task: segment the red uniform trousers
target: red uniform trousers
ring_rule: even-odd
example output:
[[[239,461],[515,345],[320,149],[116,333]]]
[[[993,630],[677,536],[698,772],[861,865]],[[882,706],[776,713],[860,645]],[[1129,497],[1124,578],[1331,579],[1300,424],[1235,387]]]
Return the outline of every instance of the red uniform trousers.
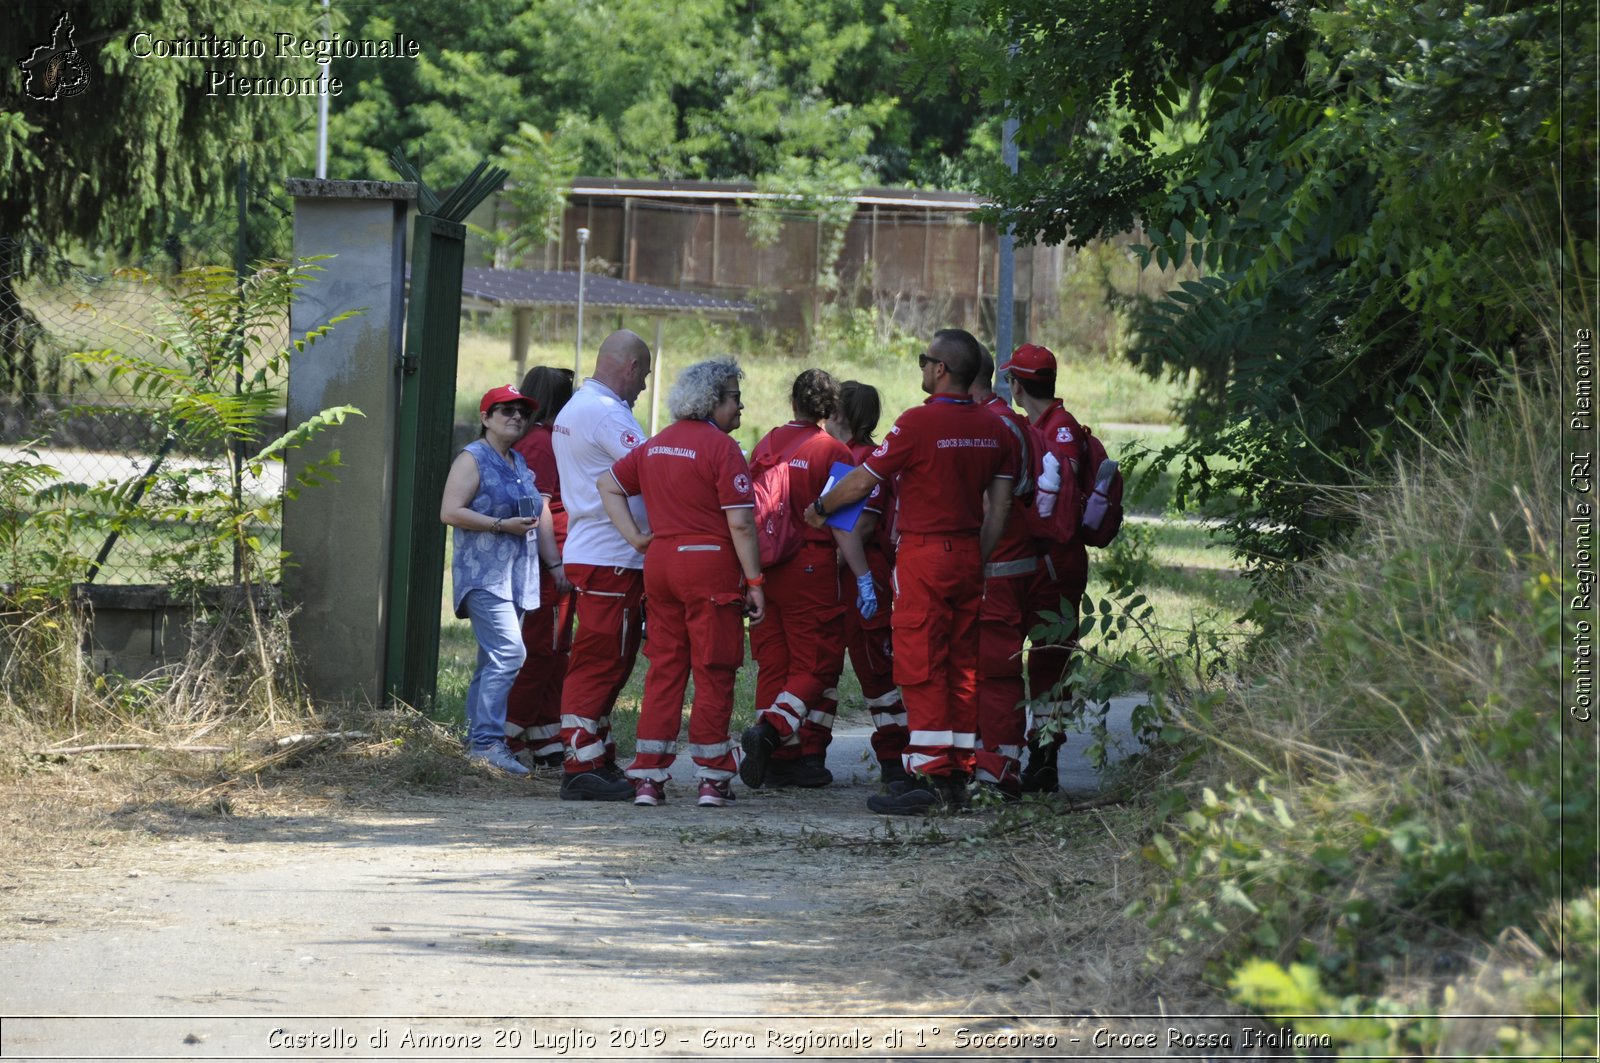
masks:
[[[565,751],[565,771],[573,774],[615,761],[615,747],[610,736],[610,715],[616,699],[630,677],[637,658],[641,634],[644,581],[642,570],[574,563],[566,566],[567,575],[575,588],[577,629],[573,640],[561,701],[561,738]]]
[[[978,617],[984,587],[978,534],[954,535],[907,533],[902,534],[897,549],[895,610],[892,623],[894,635],[894,674],[903,695],[910,732],[903,763],[907,771],[932,776],[971,773],[976,740],[977,711]]]
[[[778,760],[825,752],[830,742],[837,705],[837,683],[843,668],[845,649],[844,607],[834,544],[830,543],[805,543],[793,559],[765,571],[766,617],[750,629],[751,650],[758,666],[756,704],[761,707],[759,717],[773,726],[784,741],[773,757]]]
[[[524,614],[522,628],[526,657],[508,693],[506,727],[509,748],[514,752],[527,748],[536,757],[562,754],[563,746],[560,730],[562,693],[572,642],[573,594],[557,595],[554,579],[548,571],[541,571],[540,607]]]
[[[696,777],[720,782],[730,778],[738,771],[730,729],[737,671],[744,659],[742,572],[731,542],[712,543],[697,539],[655,539],[646,554],[645,584],[650,603],[650,626],[644,650],[649,662],[637,732],[636,757],[626,770],[629,777],[665,781],[676,756],[686,688],[692,671],[694,696],[689,725],[689,753],[697,766]]]
[[[1043,622],[1042,611],[1058,612],[1073,633],[1069,637],[1049,642],[1034,641],[1028,655],[1028,683],[1030,699],[1036,703],[1028,732],[1031,739],[1043,724],[1062,715],[1070,696],[1070,686],[1056,690],[1068,672],[1078,641],[1076,633],[1081,599],[1087,584],[1087,551],[1080,542],[1054,548],[1042,559],[1043,577],[1033,587],[1028,599],[1025,625],[1028,630]]]
[[[975,778],[990,783],[1013,782],[1020,785],[1020,762],[1027,729],[1023,656],[1030,592],[1040,576],[1041,561],[1032,558],[990,564],[984,584],[983,601],[979,613],[978,745],[975,757]]]
[[[908,738],[905,706],[893,678],[892,603],[892,570],[887,558],[874,550],[867,554],[874,578],[879,607],[872,620],[862,620],[859,612],[845,603],[844,620],[847,653],[874,725],[871,743],[876,759],[881,762],[901,760]]]

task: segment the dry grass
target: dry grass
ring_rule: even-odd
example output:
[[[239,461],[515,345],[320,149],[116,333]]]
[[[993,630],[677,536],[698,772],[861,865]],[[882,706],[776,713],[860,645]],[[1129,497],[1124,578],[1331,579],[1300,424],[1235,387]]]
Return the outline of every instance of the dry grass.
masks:
[[[497,782],[465,764],[458,741],[437,725],[410,709],[318,711],[299,690],[287,650],[286,617],[270,604],[255,609],[243,600],[197,624],[186,660],[140,681],[95,675],[78,649],[84,639],[82,618],[62,604],[9,612],[0,628],[0,805],[7,826],[0,834],[0,866],[41,873],[90,858],[102,846],[137,842],[170,821],[269,815],[312,807],[366,807],[398,793],[491,791]]]
[[[881,929],[860,958],[862,967],[880,976],[831,1002],[846,1012],[882,1010],[887,1001],[904,1002],[910,1011],[954,1016],[1106,1016],[1067,1025],[1079,1034],[1097,1027],[1143,1034],[1159,1027],[1154,1021],[1126,1015],[1237,1013],[1183,967],[1153,968],[1147,960],[1151,932],[1122,911],[1145,890],[1152,869],[1139,856],[1154,816],[1140,801],[1067,813],[1054,799],[1032,799],[1020,809],[978,814],[989,821],[973,833],[941,820],[904,834],[879,873],[882,888],[866,900],[861,916]],[[1060,1020],[1041,1025],[1024,1019],[972,1023],[973,1028],[1064,1031]]]
[[[1148,909],[1159,917],[1169,961],[1222,987],[1261,961],[1310,964],[1333,1001],[1351,993],[1354,1007],[1405,1014],[1489,999],[1508,1012],[1544,1010],[1553,941],[1538,929],[1546,905],[1578,889],[1593,866],[1592,842],[1572,826],[1592,820],[1593,731],[1568,730],[1562,747],[1560,691],[1550,669],[1565,617],[1559,596],[1562,456],[1556,397],[1538,381],[1508,377],[1499,393],[1449,426],[1449,438],[1421,438],[1387,483],[1373,483],[1330,502],[1360,515],[1362,536],[1305,570],[1299,587],[1281,602],[1288,619],[1273,637],[1258,644],[1245,677],[1219,706],[1177,718],[1203,748],[1185,785],[1189,807],[1166,822]],[[1404,1034],[1423,1046],[1478,1034],[1414,1022]],[[1537,970],[1525,994],[1511,995],[1500,974]]]

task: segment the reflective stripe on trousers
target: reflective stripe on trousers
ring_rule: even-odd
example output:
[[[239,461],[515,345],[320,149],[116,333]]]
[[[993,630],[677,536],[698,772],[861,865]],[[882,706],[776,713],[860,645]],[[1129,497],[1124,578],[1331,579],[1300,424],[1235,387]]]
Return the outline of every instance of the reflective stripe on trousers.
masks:
[[[787,691],[779,693],[768,711],[780,718],[782,725],[777,728],[781,733],[788,731],[783,737],[792,737],[808,715],[808,708],[799,698]]]

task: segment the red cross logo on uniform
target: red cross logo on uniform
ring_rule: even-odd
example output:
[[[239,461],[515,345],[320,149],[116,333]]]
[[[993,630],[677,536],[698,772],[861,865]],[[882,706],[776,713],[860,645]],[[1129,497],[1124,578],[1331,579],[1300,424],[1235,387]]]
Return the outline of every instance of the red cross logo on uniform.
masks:
[[[623,431],[621,435],[621,442],[624,447],[631,450],[639,445],[643,440],[642,436],[636,431],[630,428]]]

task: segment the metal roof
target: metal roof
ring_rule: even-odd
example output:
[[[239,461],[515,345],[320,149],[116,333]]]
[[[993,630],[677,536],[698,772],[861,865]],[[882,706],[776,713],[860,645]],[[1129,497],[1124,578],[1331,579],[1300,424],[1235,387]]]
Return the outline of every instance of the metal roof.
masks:
[[[510,270],[468,267],[463,270],[462,297],[497,307],[576,306],[578,297],[578,272]],[[759,308],[751,303],[621,280],[601,275],[587,274],[584,286],[585,306],[615,307],[666,312],[726,316],[757,312]]]
[[[802,196],[791,193],[757,191],[755,184],[744,182],[689,181],[681,182],[579,177],[573,180],[572,195],[576,197],[612,198],[636,198],[666,200],[716,200],[732,202],[743,200],[801,200]],[[863,188],[851,194],[828,198],[846,199],[856,204],[964,212],[974,211],[988,204],[981,197],[969,193],[920,189]]]

